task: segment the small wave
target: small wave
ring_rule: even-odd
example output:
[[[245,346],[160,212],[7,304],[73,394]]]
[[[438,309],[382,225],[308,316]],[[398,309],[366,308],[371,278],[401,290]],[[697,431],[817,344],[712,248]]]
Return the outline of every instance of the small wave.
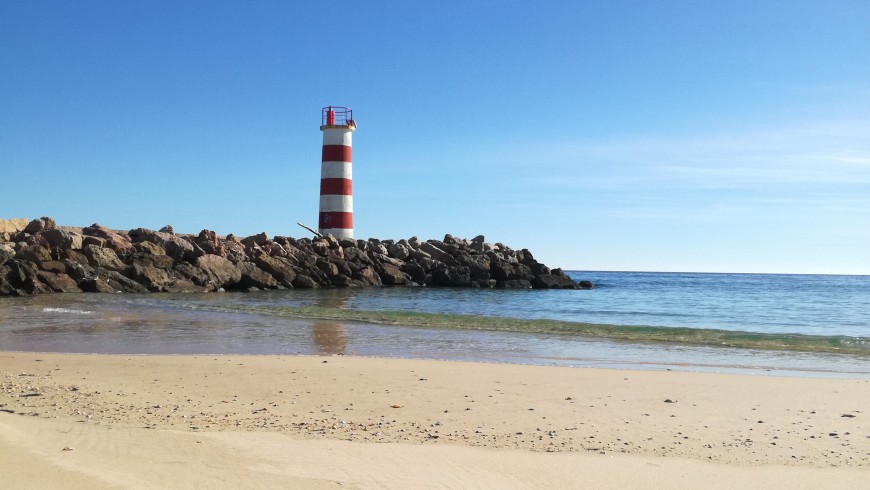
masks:
[[[56,313],[61,313],[81,315],[89,315],[94,312],[87,310],[78,310],[72,309],[47,307],[42,309],[43,312]]]
[[[286,317],[358,322],[409,327],[463,330],[474,330],[550,334],[614,340],[619,342],[673,344],[784,351],[850,354],[870,357],[870,337],[826,336],[798,334],[779,334],[699,328],[600,324],[540,319],[526,319],[401,311],[379,311],[318,307],[252,306],[230,306],[209,309],[216,311],[259,314]]]

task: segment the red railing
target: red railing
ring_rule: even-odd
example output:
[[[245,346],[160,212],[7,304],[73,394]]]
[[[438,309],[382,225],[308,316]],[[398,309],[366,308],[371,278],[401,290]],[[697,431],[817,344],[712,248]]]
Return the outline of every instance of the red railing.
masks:
[[[353,118],[352,109],[346,107],[332,106],[322,108],[322,126],[355,126]]]

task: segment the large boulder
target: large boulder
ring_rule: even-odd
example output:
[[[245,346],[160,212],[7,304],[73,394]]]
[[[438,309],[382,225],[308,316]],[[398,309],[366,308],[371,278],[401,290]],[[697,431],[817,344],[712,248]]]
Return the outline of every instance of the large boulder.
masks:
[[[159,232],[143,228],[132,229],[128,234],[134,244],[143,241],[152,243],[164,249],[166,254],[177,261],[192,261],[205,254],[202,250],[191,242],[181,237],[167,233]]]
[[[69,276],[65,274],[43,271],[37,271],[37,275],[42,283],[48,286],[52,290],[56,292],[81,292],[81,291],[76,282]]]
[[[292,286],[297,275],[294,269],[292,261],[283,257],[274,257],[263,255],[256,258],[253,263],[258,267],[272,276],[280,283],[288,287]]]
[[[306,289],[319,288],[320,284],[311,277],[305,274],[297,274],[292,283],[292,287],[300,289]]]
[[[83,228],[82,233],[86,236],[96,237],[105,240],[105,245],[118,253],[125,253],[132,249],[132,244],[129,237],[95,223],[90,226]],[[84,240],[82,245],[85,245]]]
[[[249,236],[241,240],[241,244],[245,245],[247,247],[259,246],[261,247],[265,245],[270,242],[268,235],[264,232],[255,235]]]
[[[388,252],[388,256],[392,258],[397,259],[404,261],[409,257],[410,251],[409,247],[401,243],[392,243],[387,248]]]
[[[18,259],[14,259],[5,265],[8,270],[7,277],[9,284],[21,294],[35,294],[51,292],[51,289],[40,281],[38,276],[36,267],[31,263],[27,261]]]
[[[210,277],[204,270],[190,263],[178,263],[173,267],[174,274],[196,285],[205,287],[209,285]]]
[[[166,251],[162,247],[150,242],[145,241],[134,244],[134,250],[139,254],[143,254],[161,256],[166,256]]]
[[[238,241],[229,239],[229,236],[228,239],[224,240],[222,244],[227,259],[234,263],[241,263],[247,259],[247,255],[244,246]]]
[[[410,277],[397,266],[389,263],[378,264],[378,269],[377,271],[384,285],[401,285],[406,284],[410,281]]]
[[[78,262],[67,258],[62,261],[63,264],[68,275],[79,284],[84,280],[95,276],[95,270],[89,265]]]
[[[548,274],[546,275],[537,275],[531,282],[532,286],[537,289],[577,289],[577,285],[573,280],[566,276]]]
[[[131,293],[148,293],[148,288],[114,270],[110,270],[97,267],[96,271],[97,277],[107,284],[112,292]],[[91,284],[84,284],[82,289],[91,290]],[[104,286],[95,282],[93,285],[94,288],[104,288]]]
[[[57,248],[77,250],[81,250],[83,243],[83,238],[80,234],[73,232],[57,229],[48,229],[37,233],[45,239],[52,249]]]
[[[424,242],[419,245],[419,250],[426,253],[433,258],[442,262],[450,266],[456,266],[461,264],[450,254],[428,242]]]
[[[49,217],[40,217],[42,218],[35,219],[28,223],[26,227],[21,231],[28,234],[34,234],[46,230],[56,229],[56,224],[55,220]]]
[[[14,248],[12,244],[8,243],[0,243],[0,265],[2,265],[8,261],[15,257],[16,253]]]
[[[20,249],[16,254],[16,258],[34,263],[38,265],[44,262],[53,261],[50,251],[46,248],[36,245],[29,245]]]
[[[497,288],[508,289],[531,289],[532,287],[531,282],[525,279],[517,279],[515,280],[499,281],[495,284]]]
[[[381,278],[372,266],[366,266],[359,269],[352,274],[352,278],[357,280],[365,284],[369,285],[380,286],[383,284]]]
[[[141,262],[135,262],[132,267],[132,271],[133,279],[144,286],[150,291],[157,292],[165,290],[165,286],[169,284],[173,281],[165,269],[158,268]]]
[[[89,262],[92,267],[115,271],[124,271],[128,267],[119,258],[113,249],[109,248],[101,248],[94,245],[88,245],[84,247],[83,251]]]
[[[470,269],[465,266],[458,266],[456,267],[445,267],[437,269],[432,273],[434,282],[434,284],[438,286],[457,287],[467,287],[471,285],[471,280]]]
[[[104,279],[99,277],[88,277],[78,282],[78,286],[85,292],[100,293],[110,293],[121,292],[121,290],[113,287]]]
[[[256,288],[263,289],[275,289],[278,285],[278,281],[271,275],[250,262],[245,262],[238,265],[241,272],[241,279],[235,286],[242,289]]]
[[[194,243],[200,247],[206,254],[218,255],[226,257],[226,253],[220,239],[219,239],[214,231],[203,229],[197,236],[193,238]]]
[[[218,287],[228,287],[240,281],[241,277],[241,271],[237,266],[227,259],[216,255],[203,255],[196,259],[196,266],[203,270],[208,276],[211,282]]]

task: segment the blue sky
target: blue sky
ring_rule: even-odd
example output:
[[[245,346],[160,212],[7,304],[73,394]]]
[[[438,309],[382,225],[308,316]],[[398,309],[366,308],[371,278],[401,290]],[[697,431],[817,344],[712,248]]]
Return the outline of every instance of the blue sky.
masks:
[[[544,263],[569,269],[870,274],[870,1],[672,1],[636,2],[603,0],[580,2],[264,2],[0,1],[0,217],[50,216],[67,225],[101,224],[117,228],[174,226],[177,231],[304,236],[296,221],[316,225],[320,166],[320,108],[329,104],[352,106],[359,128],[354,137],[354,218],[357,237],[399,238],[485,235],[490,240],[532,250]]]

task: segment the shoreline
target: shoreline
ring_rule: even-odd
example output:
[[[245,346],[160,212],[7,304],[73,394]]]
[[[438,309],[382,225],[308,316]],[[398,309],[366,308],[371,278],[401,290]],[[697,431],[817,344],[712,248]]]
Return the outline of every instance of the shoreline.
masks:
[[[332,453],[362,454],[356,462],[385,455],[409,454],[406,468],[392,468],[380,486],[401,487],[416,469],[428,467],[435,453],[477,475],[451,486],[486,487],[482,469],[498,467],[499,458],[514,460],[542,480],[513,480],[513,487],[547,481],[546,471],[554,471],[554,455],[567,466],[585,468],[560,473],[553,484],[580,483],[598,475],[602,486],[632,481],[604,472],[606,460],[636,469],[639,476],[665,478],[661,484],[673,486],[710,474],[778,475],[770,484],[785,487],[783,477],[797,484],[870,483],[870,427],[864,405],[870,397],[870,380],[816,379],[666,371],[642,371],[343,356],[139,356],[0,352],[0,456],[26,451],[38,455],[16,472],[56,467],[112,484],[131,486],[116,479],[105,463],[85,472],[85,462],[105,457],[104,437],[129,445],[144,444],[158,453],[173,453],[175,444],[195,444],[196,450],[218,452],[210,462],[220,468],[237,466],[241,459],[253,459],[251,465],[231,471],[233,478],[281,467],[270,474],[297,477],[319,475],[304,485],[327,484],[323,475],[338,462],[327,457]],[[297,452],[322,451],[322,458],[309,462],[309,473],[278,457],[253,448],[265,445]],[[336,472],[336,480],[363,488],[371,485],[365,466]],[[179,481],[199,482],[206,462],[195,459],[174,470]],[[112,458],[127,478],[138,471],[124,453]],[[70,440],[76,451],[61,452],[60,440]],[[14,435],[34,431],[41,436],[33,440]],[[483,466],[477,469],[459,461],[467,457]],[[40,444],[57,440],[50,452]],[[244,456],[227,447],[246,447]]]

